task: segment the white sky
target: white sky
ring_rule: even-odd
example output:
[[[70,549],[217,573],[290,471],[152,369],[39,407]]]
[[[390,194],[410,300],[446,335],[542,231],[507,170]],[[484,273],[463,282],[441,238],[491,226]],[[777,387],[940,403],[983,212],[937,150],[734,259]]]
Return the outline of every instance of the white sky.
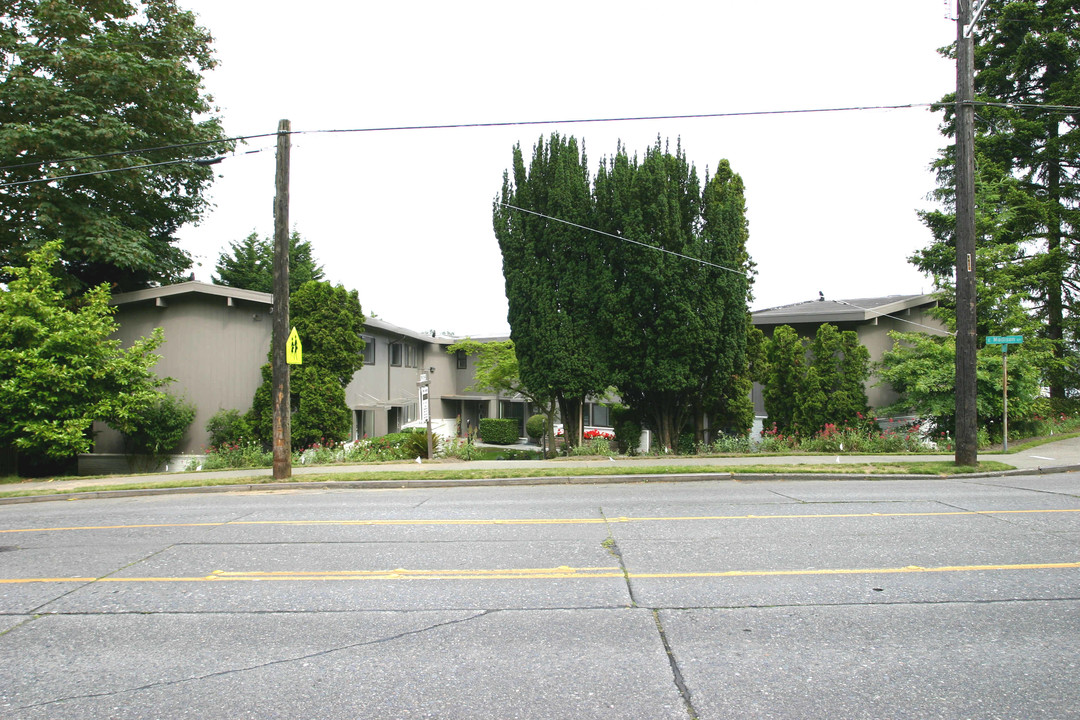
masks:
[[[301,130],[670,115],[929,103],[955,88],[955,67],[935,51],[955,39],[955,3],[948,0],[829,0],[613,2],[372,2],[180,0],[214,35],[219,66],[205,78],[231,136],[275,131],[282,117]],[[537,139],[555,130],[583,139],[592,165],[614,153],[618,139],[639,154],[659,136],[681,144],[701,176],[725,157],[745,181],[752,257],[759,267],[753,309],[817,298],[818,291],[833,299],[931,291],[931,284],[905,260],[930,237],[915,215],[935,185],[929,165],[947,140],[937,132],[940,117],[926,109],[525,127],[299,135],[292,138],[290,224],[311,242],[329,280],[358,290],[364,312],[408,328],[477,336],[508,332],[500,253],[492,230],[491,209],[516,141],[529,154]],[[197,279],[209,281],[219,253],[254,230],[267,237],[273,233],[274,138],[265,138],[238,149],[266,151],[230,158],[216,166],[221,176],[210,193],[215,207],[200,225],[181,230],[182,246],[195,256]]]

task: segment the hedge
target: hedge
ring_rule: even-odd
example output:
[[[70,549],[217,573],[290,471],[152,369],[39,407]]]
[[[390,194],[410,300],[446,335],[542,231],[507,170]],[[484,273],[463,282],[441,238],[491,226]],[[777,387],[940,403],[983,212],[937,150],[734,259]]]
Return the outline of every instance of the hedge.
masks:
[[[519,421],[515,419],[484,418],[480,420],[479,429],[482,441],[486,443],[507,445],[517,443],[519,439]]]

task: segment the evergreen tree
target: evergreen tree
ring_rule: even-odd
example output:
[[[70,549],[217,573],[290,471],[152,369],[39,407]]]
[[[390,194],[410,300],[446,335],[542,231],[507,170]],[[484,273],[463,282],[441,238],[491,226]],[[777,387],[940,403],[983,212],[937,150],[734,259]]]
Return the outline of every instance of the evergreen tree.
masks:
[[[608,364],[622,400],[649,421],[661,446],[673,450],[691,412],[691,403],[707,378],[707,365],[718,356],[716,343],[723,314],[710,269],[694,261],[657,251],[661,249],[691,257],[703,250],[712,250],[696,236],[701,216],[701,187],[695,170],[678,147],[674,155],[665,152],[658,140],[640,162],[620,148],[615,157],[602,163],[596,181],[598,229],[636,242],[632,243],[609,239],[604,242],[612,279],[603,319],[611,334]]]
[[[318,443],[343,441],[348,435],[351,421],[344,391],[355,373],[363,367],[363,352],[365,344],[361,336],[365,321],[356,290],[349,291],[340,285],[334,286],[324,282],[307,282],[292,294],[290,301],[290,318],[303,344],[303,364],[290,366],[290,382],[292,411],[291,432],[293,449],[299,449]],[[263,383],[256,391],[247,421],[259,440],[267,446],[272,442],[273,406],[271,365],[267,363],[262,368]]]
[[[575,138],[554,134],[546,141],[539,139],[527,169],[520,145],[514,146],[512,174],[504,173],[502,191],[493,205],[493,225],[502,255],[510,328],[523,384],[537,395],[555,397],[559,403],[568,444],[580,443],[583,430],[582,409],[586,397],[603,391],[608,385],[601,349],[601,337],[595,325],[599,297],[603,297],[603,271],[599,237],[583,228],[591,227],[594,215],[587,161]]]
[[[977,103],[975,146],[977,166],[977,276],[979,280],[978,332],[994,334],[1023,333],[1028,340],[1036,333],[1049,341],[1056,359],[1046,368],[1052,397],[1065,397],[1069,388],[1077,388],[1077,281],[1080,216],[1080,130],[1073,107],[1080,105],[1080,15],[1075,0],[1004,0],[987,4],[975,31],[975,86]],[[930,246],[911,259],[919,268],[933,275],[938,286],[947,291],[946,312],[953,282],[954,248],[953,149],[945,150],[936,166],[945,212],[924,213],[924,221],[935,236]],[[946,113],[945,134],[954,134],[953,96],[944,98]],[[1030,309],[1031,320],[1023,319],[1021,311]],[[954,57],[955,46],[942,51]]]
[[[191,258],[177,246],[176,231],[184,224],[197,220],[208,205],[205,193],[215,175],[212,167],[198,163],[230,149],[201,81],[201,73],[213,68],[210,34],[195,24],[195,15],[179,9],[173,0],[54,0],[47,2],[4,2],[0,21],[0,183],[27,183],[6,186],[0,196],[0,265],[22,265],[29,252],[55,238],[63,241],[61,273],[69,292],[107,282],[119,291],[177,280],[191,264]],[[38,182],[48,177],[76,176],[50,182]],[[142,165],[147,169],[106,172]],[[136,153],[131,151],[157,147],[165,149]]]
[[[765,410],[769,420],[783,435],[795,432],[796,420],[797,398],[804,392],[805,370],[805,349],[802,341],[794,329],[785,324],[776,328],[765,344],[766,368],[764,372],[766,380],[763,384],[763,395]]]
[[[260,239],[255,231],[242,240],[230,244],[230,252],[220,254],[215,267],[216,274],[211,281],[216,284],[268,293],[273,293],[273,270],[274,242],[272,238]],[[289,279],[290,295],[294,294],[304,283],[323,280],[325,276],[324,268],[315,261],[310,241],[303,239],[295,229],[290,235],[289,258]]]
[[[797,435],[810,436],[824,427],[827,423],[828,404],[829,400],[817,367],[811,365],[807,370],[795,399],[793,426]]]
[[[870,412],[864,386],[870,375],[870,353],[859,341],[857,333],[853,331],[842,331],[827,322],[819,326],[815,338],[811,344],[812,358],[811,369],[815,370],[820,387],[826,398],[826,402],[819,415],[812,422],[800,423],[801,432],[811,434],[824,428],[829,423],[839,426],[857,426],[861,416]]]
[[[707,257],[725,269],[710,268],[722,311],[719,327],[721,339],[717,347],[716,363],[706,363],[706,374],[702,388],[702,402],[695,418],[698,440],[701,442],[702,410],[708,412],[712,426],[733,434],[747,435],[754,420],[748,349],[748,328],[753,328],[748,306],[751,301],[754,266],[746,247],[750,235],[746,218],[745,189],[741,177],[732,171],[729,161],[720,160],[715,177],[706,177],[702,198],[701,257]]]

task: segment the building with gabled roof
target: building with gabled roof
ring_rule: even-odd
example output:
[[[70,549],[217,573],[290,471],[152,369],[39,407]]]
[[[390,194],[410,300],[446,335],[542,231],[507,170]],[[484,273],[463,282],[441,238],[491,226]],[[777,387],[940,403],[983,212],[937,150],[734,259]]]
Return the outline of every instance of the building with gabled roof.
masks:
[[[800,337],[812,339],[821,324],[830,323],[842,331],[856,331],[861,343],[868,349],[872,363],[880,361],[885,352],[892,349],[893,343],[890,332],[911,332],[946,333],[945,326],[930,313],[939,303],[934,294],[913,294],[842,300],[828,300],[822,295],[817,299],[752,312],[752,323],[770,337],[777,326],[790,325]],[[872,375],[866,386],[868,401],[871,408],[883,407],[895,402],[898,396],[890,387],[877,385],[878,379]],[[754,394],[755,412],[758,416],[765,415],[761,388],[756,386]]]

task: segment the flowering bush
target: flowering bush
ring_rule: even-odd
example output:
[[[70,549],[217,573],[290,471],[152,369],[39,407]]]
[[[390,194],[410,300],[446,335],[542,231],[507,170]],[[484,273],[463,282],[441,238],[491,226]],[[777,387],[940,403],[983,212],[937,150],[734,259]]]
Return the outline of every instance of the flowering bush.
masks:
[[[583,436],[585,440],[601,439],[608,440],[614,440],[615,436],[614,433],[593,429],[584,431]]]
[[[264,452],[260,444],[253,441],[237,441],[216,446],[209,446],[206,451],[206,457],[200,468],[206,470],[269,467],[273,464],[273,457],[271,452]]]
[[[598,433],[589,437],[586,432],[586,440],[580,445],[576,446],[571,449],[570,454],[574,456],[611,455],[616,453],[611,446],[614,439],[613,435],[609,433]]]

